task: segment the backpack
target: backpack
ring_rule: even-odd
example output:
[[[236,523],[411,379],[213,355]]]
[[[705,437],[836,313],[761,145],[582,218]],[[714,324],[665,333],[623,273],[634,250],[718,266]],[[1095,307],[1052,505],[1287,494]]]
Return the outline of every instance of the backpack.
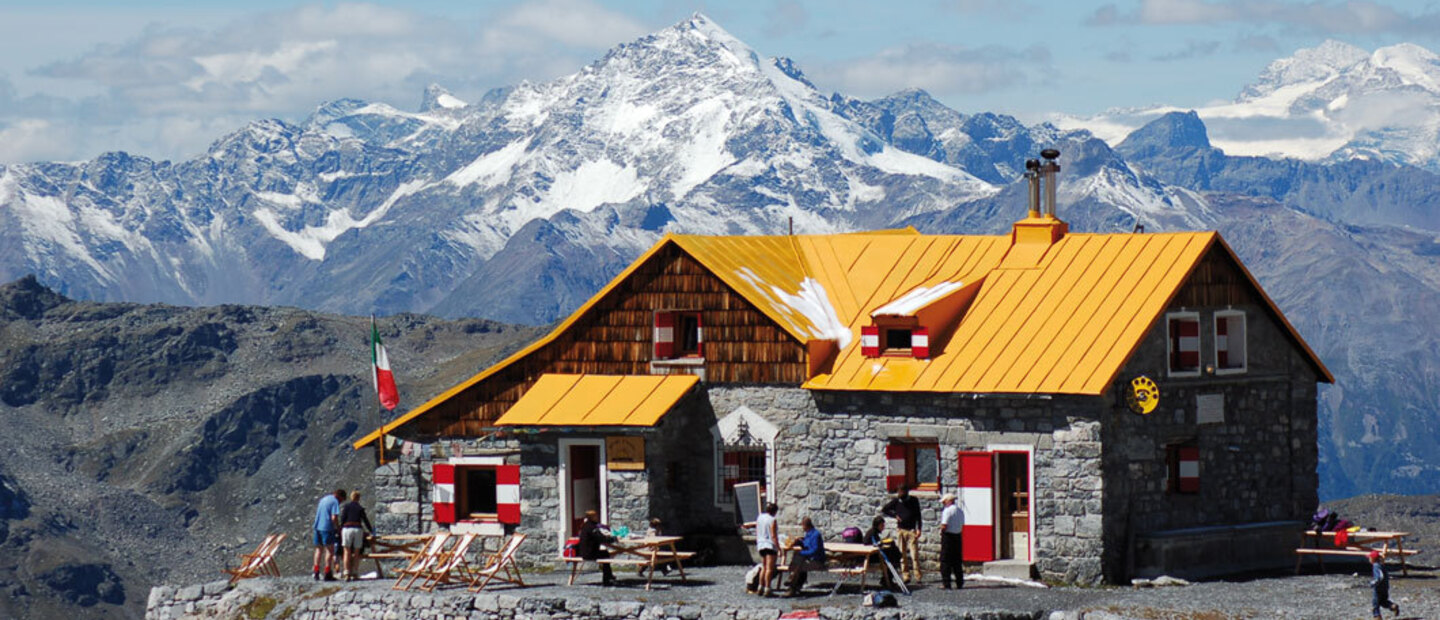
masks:
[[[841,533],[842,541],[848,543],[858,543],[862,542],[863,536],[863,532],[857,527],[852,526],[844,529]]]
[[[752,593],[761,591],[761,580],[762,564],[756,564],[747,572],[745,577],[746,587],[746,591]]]
[[[862,602],[862,606],[879,608],[888,607],[896,607],[898,603],[894,595],[887,591],[877,591],[866,594]]]

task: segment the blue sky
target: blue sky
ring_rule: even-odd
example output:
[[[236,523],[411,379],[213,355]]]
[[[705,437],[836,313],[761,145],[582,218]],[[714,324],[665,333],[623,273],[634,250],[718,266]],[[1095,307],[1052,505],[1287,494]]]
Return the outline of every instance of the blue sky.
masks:
[[[908,87],[923,88],[961,112],[991,111],[1035,122],[1052,113],[1087,115],[1111,108],[1159,104],[1194,106],[1231,99],[1273,60],[1332,38],[1370,49],[1406,41],[1440,51],[1440,1],[1124,0],[1094,2],[1011,0],[928,0],[874,1],[739,0],[708,2],[673,0],[406,1],[332,2],[134,0],[125,3],[73,0],[0,0],[0,163],[88,159],[109,149],[160,158],[183,159],[202,153],[211,141],[255,118],[299,120],[324,101],[350,96],[415,110],[425,85],[439,82],[464,100],[521,80],[542,81],[568,74],[603,55],[607,48],[676,23],[695,11],[704,13],[763,55],[792,57],[822,91],[872,99]]]

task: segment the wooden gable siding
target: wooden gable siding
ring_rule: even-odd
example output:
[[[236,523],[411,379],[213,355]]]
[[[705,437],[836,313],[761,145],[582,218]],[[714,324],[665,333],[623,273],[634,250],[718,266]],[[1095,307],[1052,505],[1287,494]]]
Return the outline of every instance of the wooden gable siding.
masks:
[[[806,348],[697,262],[672,244],[654,255],[554,340],[437,406],[408,426],[422,436],[474,436],[483,432],[544,373],[630,375],[651,373],[654,312],[660,310],[700,310],[703,335],[705,382],[714,383],[781,384],[798,385],[807,379]],[[670,372],[688,372],[690,367],[674,366]]]
[[[1249,280],[1221,245],[1217,243],[1210,248],[1169,304],[1169,310],[1248,305],[1265,305],[1264,301],[1257,295]]]

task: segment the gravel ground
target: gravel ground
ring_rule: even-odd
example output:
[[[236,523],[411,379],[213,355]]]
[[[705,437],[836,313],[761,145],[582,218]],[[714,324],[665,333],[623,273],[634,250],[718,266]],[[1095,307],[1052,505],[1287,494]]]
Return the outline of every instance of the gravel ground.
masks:
[[[943,590],[937,582],[916,588],[912,596],[898,596],[900,607],[912,613],[944,609],[951,613],[963,611],[979,616],[986,612],[1042,612],[1042,618],[1054,612],[1083,612],[1086,619],[1123,620],[1335,619],[1368,618],[1370,593],[1364,564],[1341,568],[1332,564],[1327,574],[1261,576],[1242,580],[1204,582],[1190,585],[1150,588],[1114,587],[1088,588],[1061,587],[1041,588],[971,578],[963,590]],[[527,588],[500,587],[490,590],[524,598],[581,598],[594,601],[632,601],[666,603],[703,603],[708,605],[778,609],[782,611],[861,605],[859,590],[852,584],[833,597],[827,596],[831,582],[827,576],[817,576],[801,598],[762,598],[742,592],[744,567],[704,567],[687,569],[690,581],[683,583],[672,576],[657,579],[653,591],[644,591],[644,582],[630,572],[618,572],[619,586],[608,588],[599,586],[599,574],[593,570],[583,573],[575,586],[564,585],[569,573],[553,572],[526,575]],[[1434,568],[1411,569],[1409,576],[1392,577],[1392,599],[1401,604],[1402,618],[1440,618],[1440,597]],[[391,580],[364,580],[357,582],[316,583],[303,578],[283,578],[284,585],[318,593],[322,590],[390,590]],[[463,597],[471,595],[462,587],[450,586],[433,594],[439,597]]]

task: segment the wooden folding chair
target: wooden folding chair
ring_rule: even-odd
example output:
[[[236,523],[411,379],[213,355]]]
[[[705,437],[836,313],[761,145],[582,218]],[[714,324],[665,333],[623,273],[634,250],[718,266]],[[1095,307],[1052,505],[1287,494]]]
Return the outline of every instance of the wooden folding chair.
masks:
[[[428,544],[417,554],[412,558],[407,566],[397,571],[397,577],[395,582],[392,586],[392,590],[407,590],[418,579],[424,575],[433,567],[438,560],[450,536],[449,531],[440,531],[435,533]]]
[[[519,570],[515,563],[515,555],[520,545],[526,539],[526,534],[515,532],[501,549],[487,559],[485,566],[471,572],[470,591],[478,592],[484,589],[492,580],[496,580],[524,587],[524,583]]]
[[[240,580],[266,574],[278,577],[280,574],[273,558],[281,543],[288,536],[284,533],[267,535],[257,546],[254,552],[241,555],[241,563],[239,567],[234,569],[226,568],[221,570],[231,576],[230,583],[234,583]]]
[[[451,575],[457,573],[464,575],[468,572],[469,566],[465,558],[469,547],[477,536],[473,533],[467,533],[462,535],[459,541],[447,552],[442,552],[433,566],[422,575],[424,579],[421,583],[420,589],[429,592],[442,583],[452,583]]]

